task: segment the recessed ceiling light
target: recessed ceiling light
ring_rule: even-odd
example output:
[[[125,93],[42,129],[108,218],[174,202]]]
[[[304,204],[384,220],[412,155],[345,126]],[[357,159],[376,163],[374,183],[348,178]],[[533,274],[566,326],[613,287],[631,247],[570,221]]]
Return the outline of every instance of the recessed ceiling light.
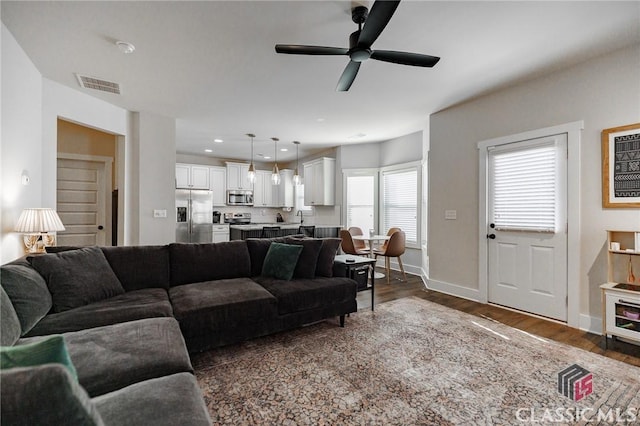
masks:
[[[282,152],[286,152],[289,150],[286,148],[281,148],[280,151]]]
[[[357,139],[362,138],[366,136],[366,134],[362,133],[358,133],[348,137],[348,139]]]
[[[213,151],[212,149],[205,149],[205,152],[210,153],[214,152]]]
[[[325,120],[325,118],[317,118],[316,121],[319,122],[324,122]]]
[[[264,159],[269,159],[272,157],[268,156],[263,156]]]
[[[115,43],[121,52],[126,54],[130,54],[134,52],[136,47],[132,44],[124,41],[118,41]]]
[[[224,141],[221,139],[214,139],[214,142],[217,143],[221,143]]]

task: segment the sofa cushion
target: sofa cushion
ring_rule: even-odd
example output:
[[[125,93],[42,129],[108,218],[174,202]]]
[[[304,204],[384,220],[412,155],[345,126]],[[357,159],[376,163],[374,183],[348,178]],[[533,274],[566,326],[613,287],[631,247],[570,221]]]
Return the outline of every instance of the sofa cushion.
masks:
[[[180,373],[134,384],[118,391],[94,398],[93,401],[105,423],[109,425],[152,425],[156,426],[195,425],[209,426],[211,421],[198,384],[194,376],[187,373]]]
[[[29,367],[53,363],[57,363],[62,365],[67,368],[73,377],[77,378],[76,370],[69,356],[65,342],[61,335],[53,335],[34,342],[30,342],[9,347],[4,347],[0,349],[0,369],[4,369],[20,367]]]
[[[316,265],[316,277],[333,277],[333,262],[335,259],[342,240],[339,238],[322,238],[322,246],[318,255],[318,262]]]
[[[261,275],[265,258],[270,246],[272,242],[285,243],[285,237],[276,237],[274,238],[268,239],[250,238],[245,240],[250,255],[251,267],[251,276],[253,277]]]
[[[19,319],[10,299],[2,287],[0,287],[0,346],[10,346],[17,342],[21,334],[21,327]]]
[[[228,242],[198,244],[174,243],[169,246],[170,256],[171,286],[223,279],[245,277],[249,277],[251,272],[250,256],[245,241],[237,240]]]
[[[2,425],[35,425],[44,426],[77,425],[90,426],[104,424],[98,412],[85,391],[71,375],[67,369],[59,364],[46,364],[38,367],[18,368],[3,370],[0,374],[0,379],[3,389],[0,393],[1,421]]]
[[[55,254],[47,254],[30,257],[29,260],[35,269],[43,276],[52,295],[54,312],[61,312],[102,300],[124,293],[124,289],[114,273],[101,250],[97,247],[87,247],[82,249],[67,251]]]
[[[278,299],[278,312],[280,315],[329,306],[334,304],[352,301],[356,298],[356,282],[348,278],[334,278],[317,277],[313,279],[299,279],[287,281],[264,277],[260,277],[255,279],[266,289]]]
[[[34,325],[44,317],[52,309],[52,298],[45,281],[39,273],[30,266],[15,264],[7,264],[0,267],[0,281],[7,294],[11,300],[21,325],[23,335],[32,329]]]
[[[322,244],[322,240],[313,238],[292,238],[290,237],[285,240],[287,244],[302,245],[303,249],[296,265],[293,277],[296,278],[314,278],[318,259]]]
[[[233,327],[268,320],[277,316],[277,301],[273,295],[251,279],[247,278],[235,278],[190,284],[171,288],[169,294],[174,310],[174,314],[180,323],[182,331],[186,338],[193,336],[205,335],[209,333],[218,333],[228,327]]]
[[[290,280],[293,276],[300,256],[303,250],[303,246],[273,242],[270,246],[264,261],[261,276],[271,277],[284,280]]]
[[[147,318],[172,316],[172,308],[168,298],[167,290],[155,288],[133,291],[102,301],[78,308],[59,313],[50,314],[43,318],[26,336],[34,336],[69,332]]]
[[[170,285],[169,256],[169,246],[120,246],[116,247],[100,247],[111,267],[121,283],[125,291],[130,291],[148,288],[163,288],[168,289]]]
[[[151,318],[63,334],[72,361],[77,371],[79,382],[91,396],[101,395],[140,381],[180,372],[189,372],[193,371],[186,347],[177,321],[173,318]],[[37,341],[43,337],[21,339],[19,343]]]

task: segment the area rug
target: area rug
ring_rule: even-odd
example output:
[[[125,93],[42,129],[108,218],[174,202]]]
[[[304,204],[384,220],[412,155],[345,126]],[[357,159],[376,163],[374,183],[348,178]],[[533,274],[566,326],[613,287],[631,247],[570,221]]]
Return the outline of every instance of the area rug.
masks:
[[[251,425],[489,425],[540,424],[640,424],[640,369],[605,357],[532,335],[489,319],[477,317],[417,298],[410,297],[378,305],[375,312],[363,311],[350,315],[344,328],[331,321],[199,354],[192,359],[198,380],[214,424]],[[566,378],[559,387],[558,374]],[[571,374],[560,374],[571,369]]]

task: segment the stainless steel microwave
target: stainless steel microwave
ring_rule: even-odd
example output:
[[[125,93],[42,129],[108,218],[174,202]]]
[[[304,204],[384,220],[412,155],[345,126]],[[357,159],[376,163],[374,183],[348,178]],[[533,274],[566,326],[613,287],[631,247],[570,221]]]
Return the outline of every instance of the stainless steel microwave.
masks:
[[[254,202],[253,197],[253,191],[249,190],[227,190],[227,200],[226,204],[235,206],[239,205],[246,206],[253,206]]]

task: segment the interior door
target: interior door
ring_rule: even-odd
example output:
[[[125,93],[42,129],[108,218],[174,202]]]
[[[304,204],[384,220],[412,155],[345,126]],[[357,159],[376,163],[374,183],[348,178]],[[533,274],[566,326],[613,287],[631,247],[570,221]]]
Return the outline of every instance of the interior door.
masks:
[[[488,148],[488,215],[487,232],[488,254],[488,300],[493,303],[563,321],[567,321],[567,271],[566,178],[567,139],[566,134],[558,135]]]
[[[111,164],[104,161],[97,161],[62,158],[57,159],[57,210],[66,230],[58,233],[57,245],[79,246],[106,245],[111,245],[111,178],[110,174]]]

